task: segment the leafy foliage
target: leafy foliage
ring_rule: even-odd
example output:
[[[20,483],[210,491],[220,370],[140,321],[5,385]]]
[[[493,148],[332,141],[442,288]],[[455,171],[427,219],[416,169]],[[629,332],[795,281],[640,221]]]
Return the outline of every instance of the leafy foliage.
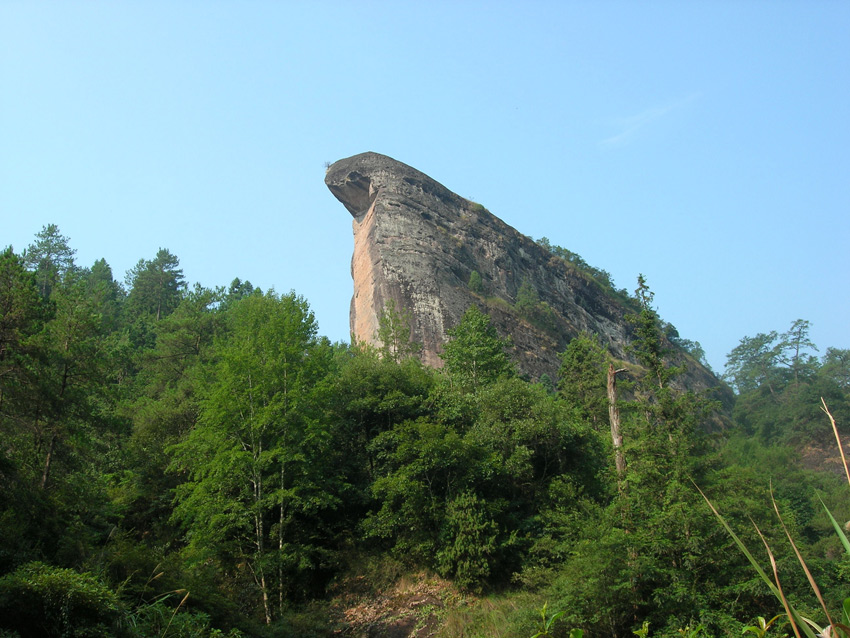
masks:
[[[38,562],[31,562],[0,579],[0,627],[16,632],[21,638],[51,636],[112,636],[122,613],[117,596],[101,582],[88,573],[79,573],[73,570],[54,567]]]
[[[477,294],[483,294],[484,290],[483,282],[481,276],[477,271],[473,270],[470,274],[468,282],[468,288],[473,292]]]
[[[379,318],[379,326],[376,337],[381,344],[380,351],[383,357],[388,358],[396,362],[404,359],[408,359],[417,354],[422,348],[421,344],[411,341],[412,324],[412,312],[398,308],[394,300],[390,299],[386,307]]]
[[[408,312],[389,304],[379,326],[380,349],[323,340],[305,298],[262,291],[237,278],[226,288],[187,287],[177,257],[163,249],[131,270],[123,287],[103,259],[86,268],[76,266],[69,240],[50,224],[22,256],[7,248],[0,256],[0,618],[0,634],[205,636],[330,635],[335,629],[325,596],[339,588],[344,569],[371,561],[392,562],[393,577],[405,569],[433,570],[486,601],[467,615],[485,623],[462,634],[565,635],[567,626],[590,635],[695,635],[767,631],[777,603],[703,506],[690,479],[705,487],[748,546],[761,542],[746,517],[773,543],[783,528],[754,505],[771,493],[811,572],[838,605],[848,565],[831,522],[850,519],[850,508],[834,475],[809,469],[829,466],[818,400],[823,396],[840,424],[850,418],[850,354],[829,347],[819,359],[806,321],[798,320],[787,330],[748,337],[730,354],[726,377],[738,392],[731,427],[717,433],[712,403],[681,388],[670,346],[688,346],[655,311],[653,295],[642,276],[630,304],[633,345],[628,361],[613,361],[597,335],[582,334],[566,346],[558,379],[532,385],[517,375],[503,340],[477,305],[449,333],[442,370],[427,369],[415,357]],[[523,284],[510,311],[523,322],[546,319],[537,291]],[[789,571],[782,586],[803,614],[814,610],[805,575]],[[609,407],[620,411],[625,469],[618,474],[609,429]],[[616,296],[607,279],[569,251],[547,247]],[[612,363],[620,372],[618,401],[609,406],[606,371]],[[781,573],[797,561],[791,549],[773,545]],[[557,619],[533,614],[547,600],[564,613]]]
[[[735,410],[736,421],[750,434],[757,435],[765,442],[786,442],[814,438],[821,442],[830,435],[822,428],[822,416],[818,408],[821,397],[827,401],[839,423],[845,423],[850,414],[847,390],[847,363],[850,359],[849,351],[829,348],[820,361],[812,353],[818,351],[808,336],[810,326],[808,321],[797,319],[783,334],[773,331],[743,338],[728,356],[725,377],[738,392]]]
[[[571,340],[566,349],[561,355],[561,367],[559,371],[558,391],[561,397],[570,404],[579,407],[583,418],[598,428],[607,423],[606,375],[605,369],[607,361],[606,354],[598,339],[588,333],[583,333]]]
[[[453,382],[473,391],[503,376],[512,376],[515,372],[506,352],[508,343],[499,337],[488,316],[472,304],[467,310],[458,325],[446,332],[451,339],[446,344],[442,357],[445,364],[445,368]]]

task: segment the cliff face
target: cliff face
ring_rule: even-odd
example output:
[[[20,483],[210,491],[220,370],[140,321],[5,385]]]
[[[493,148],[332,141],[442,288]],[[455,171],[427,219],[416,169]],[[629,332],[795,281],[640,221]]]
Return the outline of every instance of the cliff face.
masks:
[[[481,206],[460,197],[426,175],[392,158],[369,152],[338,161],[329,167],[325,180],[329,189],[353,216],[354,246],[352,265],[354,288],[350,314],[351,331],[357,340],[375,344],[379,318],[389,300],[412,314],[412,339],[423,344],[422,361],[438,368],[446,331],[456,325],[473,302],[488,313],[499,333],[512,338],[514,359],[523,373],[535,380],[545,373],[555,380],[559,364],[558,355],[571,339],[583,331],[598,334],[615,358],[631,360],[626,351],[631,329],[623,316],[630,311],[622,300],[597,281],[498,219]],[[717,385],[717,381],[709,371],[692,360],[685,384],[696,389]],[[539,312],[536,316],[516,311],[517,295],[525,283],[524,292],[534,292]],[[477,293],[468,284],[473,270],[480,274],[482,287]]]

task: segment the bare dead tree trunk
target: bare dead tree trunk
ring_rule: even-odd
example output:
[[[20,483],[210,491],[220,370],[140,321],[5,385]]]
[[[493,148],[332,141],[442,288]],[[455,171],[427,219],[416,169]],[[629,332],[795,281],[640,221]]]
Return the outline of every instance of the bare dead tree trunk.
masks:
[[[622,434],[620,428],[620,414],[617,402],[616,377],[618,373],[625,372],[626,368],[615,369],[612,363],[609,363],[607,378],[608,407],[613,447],[614,449],[618,483],[618,490],[622,495],[623,489],[623,484],[625,473],[625,460],[622,448],[623,444]]]

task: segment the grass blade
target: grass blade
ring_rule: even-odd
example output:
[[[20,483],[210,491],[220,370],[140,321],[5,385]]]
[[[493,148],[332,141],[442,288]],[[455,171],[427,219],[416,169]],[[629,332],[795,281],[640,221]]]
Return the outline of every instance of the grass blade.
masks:
[[[778,574],[778,568],[775,557],[766,540],[755,522],[751,520],[756,531],[763,543],[768,554],[775,580],[776,586],[776,591],[786,613],[796,637],[801,638],[797,623],[798,618],[795,610],[791,606],[784,594]],[[816,638],[809,628],[804,623],[802,626],[804,631],[809,638]]]
[[[166,635],[176,615],[179,610],[184,604],[190,595],[188,590],[185,595],[179,604],[174,610],[160,638],[165,638]],[[177,592],[182,591],[180,590],[176,590]]]
[[[843,529],[831,513],[819,495],[818,497],[828,516],[835,530],[837,535],[845,548],[845,552],[850,556],[850,543]]]
[[[835,627],[817,584],[814,579],[802,555],[788,530],[780,513],[772,491],[771,485],[771,498],[774,509],[784,532],[796,555],[806,575],[810,585],[816,596],[827,618],[829,625],[832,629],[832,635],[835,635]]]
[[[764,582],[769,586],[774,595],[781,599],[780,593],[770,578],[769,578],[760,565],[755,559],[744,544],[707,497],[695,483],[695,488],[699,491],[719,521],[729,534],[742,552],[747,558]]]
[[[844,467],[848,482],[850,485],[850,471],[837,428],[837,425],[827,406],[822,396],[821,398],[822,405],[821,407],[822,411],[828,416],[834,433],[841,456],[842,462]]]
[[[750,552],[746,546],[698,486],[694,482],[694,485],[720,522],[759,575],[779,601],[783,604],[794,629],[795,634],[801,638],[794,619],[800,619],[801,617],[785,598],[781,591],[768,576]],[[757,525],[756,530],[766,547],[778,583],[778,573],[773,555]],[[817,638],[808,626],[803,625],[803,630],[809,638]]]

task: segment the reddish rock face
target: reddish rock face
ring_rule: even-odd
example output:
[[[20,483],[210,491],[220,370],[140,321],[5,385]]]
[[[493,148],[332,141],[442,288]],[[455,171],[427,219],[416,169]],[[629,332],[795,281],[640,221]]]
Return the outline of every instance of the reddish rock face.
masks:
[[[354,246],[352,265],[354,288],[350,314],[351,330],[358,341],[377,344],[378,319],[389,301],[412,314],[411,339],[423,344],[422,361],[438,368],[446,331],[456,325],[471,303],[488,313],[499,333],[512,339],[514,359],[522,372],[534,380],[545,374],[557,379],[558,355],[580,331],[597,334],[614,357],[629,361],[627,350],[631,328],[623,315],[635,311],[601,284],[492,215],[480,205],[460,197],[426,175],[392,158],[369,152],[338,161],[329,167],[324,183],[353,216]],[[549,307],[542,319],[525,316],[514,307],[521,285],[531,285],[540,303]],[[685,383],[694,389],[718,385],[715,376],[692,360]],[[474,293],[468,286],[473,270],[481,276],[482,290]]]

